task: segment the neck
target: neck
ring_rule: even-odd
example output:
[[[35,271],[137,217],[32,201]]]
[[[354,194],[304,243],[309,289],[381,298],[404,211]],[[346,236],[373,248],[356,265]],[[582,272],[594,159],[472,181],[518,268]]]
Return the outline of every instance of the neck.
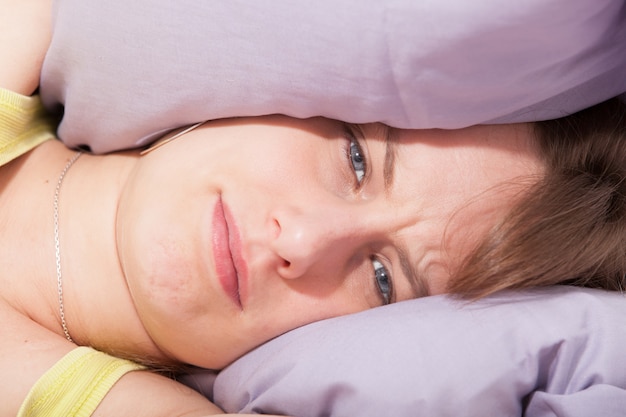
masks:
[[[137,157],[133,154],[126,153],[104,157],[84,155],[67,171],[59,193],[58,210],[58,222],[64,313],[70,335],[77,344],[90,346],[119,355],[133,357],[151,357],[158,360],[163,358],[146,333],[137,314],[120,265],[116,249],[115,223],[118,200],[127,177],[133,168]],[[60,318],[55,251],[53,206],[55,190],[60,174],[75,153],[56,141],[49,141],[18,160],[2,168],[0,188],[0,223],[2,230],[0,258],[3,270],[0,274],[0,280],[9,291],[3,291],[2,297],[20,312],[61,337],[65,337]]]

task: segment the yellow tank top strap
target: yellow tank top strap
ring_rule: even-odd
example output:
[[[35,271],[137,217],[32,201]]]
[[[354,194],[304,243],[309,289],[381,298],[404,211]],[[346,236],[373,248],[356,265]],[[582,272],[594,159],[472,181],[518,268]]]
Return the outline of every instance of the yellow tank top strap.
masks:
[[[56,120],[46,112],[39,96],[26,96],[4,89],[0,88],[0,166],[29,151],[46,140],[55,138]]]
[[[128,372],[146,368],[133,362],[117,358],[87,347],[78,347],[67,354],[41,377],[32,388],[19,410],[18,417],[34,416],[41,417],[63,416],[68,417],[87,417],[91,415],[111,388],[122,376]]]

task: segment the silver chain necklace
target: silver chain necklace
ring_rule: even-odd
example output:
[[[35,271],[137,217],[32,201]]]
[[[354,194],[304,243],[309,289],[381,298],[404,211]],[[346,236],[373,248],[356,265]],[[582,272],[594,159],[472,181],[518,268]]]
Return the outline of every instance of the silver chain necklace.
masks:
[[[58,178],[54,196],[54,235],[55,245],[56,267],[57,283],[59,308],[61,323],[63,330],[67,340],[73,343],[73,340],[70,335],[66,324],[64,311],[62,278],[59,233],[59,219],[58,208],[60,189],[65,176],[68,171],[74,163],[82,154],[82,152],[77,152],[68,162]]]

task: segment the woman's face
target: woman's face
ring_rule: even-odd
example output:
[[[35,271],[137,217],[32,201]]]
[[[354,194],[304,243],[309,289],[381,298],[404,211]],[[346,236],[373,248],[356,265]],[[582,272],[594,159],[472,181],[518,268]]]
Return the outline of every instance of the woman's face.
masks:
[[[322,118],[303,120],[277,116],[211,122],[140,158],[123,192],[118,213],[117,242],[123,269],[140,317],[154,341],[166,353],[179,361],[219,369],[254,347],[293,328],[322,319],[352,313],[389,303],[444,292],[451,272],[487,229],[501,217],[521,188],[517,180],[541,173],[540,164],[531,149],[529,125],[478,126],[462,130],[397,131],[378,124],[353,126]]]

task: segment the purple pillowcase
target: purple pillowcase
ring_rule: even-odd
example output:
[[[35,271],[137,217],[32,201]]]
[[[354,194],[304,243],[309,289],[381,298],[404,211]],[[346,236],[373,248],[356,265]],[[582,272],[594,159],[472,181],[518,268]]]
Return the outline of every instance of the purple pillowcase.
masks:
[[[626,11],[623,0],[445,0],[320,0],[305,2],[282,0],[238,0],[203,2],[192,0],[56,0],[53,35],[42,73],[41,96],[48,107],[66,109],[58,133],[69,146],[88,145],[97,153],[143,145],[173,128],[208,119],[281,113],[300,118],[320,115],[355,123],[380,121],[399,128],[456,128],[485,122],[514,122],[560,117],[626,91]]]
[[[469,304],[441,296],[419,299],[308,325],[273,340],[246,355],[221,372],[213,382],[210,376],[202,388],[212,394],[213,400],[229,412],[285,414],[299,416],[490,416],[600,416],[623,416],[626,409],[626,298],[623,294],[562,286],[520,293],[502,294]],[[202,377],[196,376],[195,381],[202,383]]]

